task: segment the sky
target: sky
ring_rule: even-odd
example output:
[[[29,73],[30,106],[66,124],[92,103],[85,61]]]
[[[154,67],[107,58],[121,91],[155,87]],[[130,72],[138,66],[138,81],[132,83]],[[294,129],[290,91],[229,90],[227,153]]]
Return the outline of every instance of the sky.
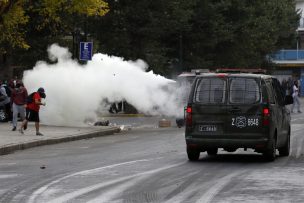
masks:
[[[38,61],[32,70],[25,71],[23,77],[23,82],[29,93],[36,91],[39,87],[43,87],[46,92],[46,106],[41,106],[40,114],[41,122],[49,125],[70,126],[74,126],[85,125],[100,120],[100,116],[105,116],[109,114],[109,108],[111,103],[124,100],[131,104],[141,113],[149,115],[160,115],[174,117],[181,117],[183,114],[183,104],[179,101],[180,93],[180,89],[176,87],[175,81],[153,73],[153,71],[147,71],[149,66],[146,62],[140,59],[133,61],[127,61],[122,58],[99,53],[94,54],[91,61],[86,64],[80,64],[71,58],[71,54],[67,48],[61,47],[56,43],[48,47],[48,53],[51,63],[44,61]]]

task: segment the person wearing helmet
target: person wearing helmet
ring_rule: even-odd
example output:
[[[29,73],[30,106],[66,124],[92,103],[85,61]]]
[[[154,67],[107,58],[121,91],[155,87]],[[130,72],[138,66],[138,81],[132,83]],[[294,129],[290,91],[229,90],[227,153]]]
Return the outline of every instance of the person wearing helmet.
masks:
[[[45,102],[41,102],[42,97],[43,99],[47,97],[46,96],[44,88],[40,87],[37,91],[38,92],[33,93],[31,102],[27,104],[26,111],[26,117],[22,124],[21,128],[19,130],[22,135],[23,133],[24,127],[27,126],[28,121],[32,121],[35,122],[36,134],[38,136],[43,136],[43,135],[39,130],[39,122],[40,124],[39,113],[40,107],[41,105],[45,106]]]

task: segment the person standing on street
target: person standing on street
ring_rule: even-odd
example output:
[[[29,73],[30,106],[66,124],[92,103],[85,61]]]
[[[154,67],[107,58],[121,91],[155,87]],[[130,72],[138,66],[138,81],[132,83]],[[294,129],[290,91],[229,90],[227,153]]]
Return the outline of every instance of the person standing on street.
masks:
[[[293,88],[293,92],[292,96],[294,101],[291,109],[291,113],[294,113],[294,110],[293,112],[295,105],[297,105],[298,113],[302,113],[300,109],[300,106],[299,93],[298,81],[296,79],[294,82]]]
[[[32,101],[31,101],[27,104],[26,111],[26,117],[22,124],[21,128],[19,130],[22,135],[23,133],[24,127],[27,126],[28,121],[32,121],[35,122],[36,134],[38,136],[43,136],[43,135],[39,130],[39,122],[40,124],[39,113],[40,107],[41,105],[45,106],[45,102],[42,102],[41,99],[46,97],[44,88],[40,87],[37,92],[35,92],[28,97],[31,97],[32,95]]]
[[[5,120],[5,121],[9,121],[10,119],[11,110],[10,105],[10,101],[11,101],[9,96],[6,90],[6,84],[4,82],[0,81],[0,94],[2,98],[1,102],[0,100],[0,105],[4,110],[6,119]]]
[[[26,89],[20,81],[17,81],[16,84],[15,88],[12,91],[11,95],[11,99],[13,115],[13,126],[12,131],[15,131],[17,127],[18,115],[19,114],[22,121],[24,121],[26,113],[26,109],[25,107],[28,94]]]

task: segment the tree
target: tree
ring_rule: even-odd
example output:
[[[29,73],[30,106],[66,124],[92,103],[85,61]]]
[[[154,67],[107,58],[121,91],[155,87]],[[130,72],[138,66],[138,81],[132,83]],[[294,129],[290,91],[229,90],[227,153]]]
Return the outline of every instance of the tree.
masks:
[[[191,54],[187,56],[189,62],[194,64],[199,60],[205,67],[259,67],[266,62],[266,55],[283,47],[290,46],[295,36],[295,31],[298,25],[299,15],[295,10],[295,1],[285,0],[280,1],[274,0],[265,1],[261,0],[252,1],[248,0],[240,1],[236,0],[210,1],[205,0],[198,2],[193,20],[193,32],[188,37],[190,46],[187,48]]]
[[[24,38],[25,31],[24,29],[24,25],[28,22],[28,18],[25,14],[25,12],[23,8],[24,4],[23,0],[4,0],[0,2],[0,31],[1,29],[0,36],[0,53],[5,53],[7,48],[11,47],[13,48],[18,47],[25,48],[25,49],[29,47]]]
[[[180,0],[169,0],[165,1],[159,0],[152,1],[148,0],[137,1],[127,0],[121,1],[109,0],[110,12],[102,19],[92,23],[95,29],[90,29],[94,36],[99,42],[100,51],[116,55],[121,56],[127,59],[134,60],[138,58],[144,59],[149,64],[151,69],[158,73],[166,74],[173,70],[169,68],[171,62],[179,59],[179,46],[180,36],[189,31],[191,27],[188,22],[191,17],[195,0],[184,1]]]
[[[188,70],[195,68],[238,67],[259,67],[266,63],[266,55],[282,47],[291,46],[295,38],[295,31],[298,25],[299,15],[295,10],[295,2],[288,0],[271,0],[267,1],[261,0],[252,1],[248,0],[241,1],[237,0],[193,0],[189,1],[175,0],[162,1],[158,0],[153,1],[145,0],[136,2],[129,0],[109,0],[109,6],[111,10],[104,18],[93,23],[95,29],[90,29],[99,42],[99,47],[101,51],[131,59],[141,58],[147,61],[150,66],[155,72],[164,74],[173,71],[170,67],[177,71]]]
[[[42,57],[42,52],[45,56],[45,51],[49,43],[56,42],[62,38],[74,32],[76,22],[91,17],[99,16],[100,17],[106,14],[109,10],[108,5],[105,1],[101,0],[42,0],[38,1],[24,0],[5,0],[0,3],[1,20],[0,23],[1,34],[0,32],[0,51],[7,54],[7,58],[11,58],[12,50],[14,48],[14,55],[18,54],[19,61],[24,64],[28,63],[31,64],[38,57]],[[9,60],[7,66],[10,65]]]
[[[295,10],[295,0],[241,0],[185,0],[143,0],[139,1],[127,0],[107,0],[107,3],[102,0],[42,0],[38,1],[24,0],[3,0],[0,4],[0,13],[3,18],[11,12],[15,13],[15,19],[24,19],[24,21],[13,20],[9,25],[13,25],[10,32],[15,34],[0,33],[0,47],[5,50],[9,47],[20,47],[20,50],[13,50],[22,64],[32,64],[38,59],[44,59],[47,45],[56,42],[66,46],[72,44],[72,37],[76,48],[75,39],[81,37],[85,40],[91,38],[97,51],[123,57],[128,60],[135,60],[140,58],[148,62],[150,69],[157,73],[164,74],[197,68],[237,67],[259,67],[267,63],[266,55],[284,47],[292,47],[294,41],[300,15]],[[0,21],[0,28],[2,28],[4,21]],[[7,38],[11,35],[15,38]],[[13,12],[13,8],[17,9]]]

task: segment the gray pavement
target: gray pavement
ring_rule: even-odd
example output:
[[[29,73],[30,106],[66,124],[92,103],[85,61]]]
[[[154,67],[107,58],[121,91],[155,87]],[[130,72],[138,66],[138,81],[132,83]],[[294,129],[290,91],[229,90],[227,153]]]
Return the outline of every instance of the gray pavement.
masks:
[[[108,120],[111,124],[108,126],[98,126],[76,127],[51,126],[47,125],[41,125],[40,130],[45,136],[35,136],[35,130],[34,123],[29,123],[28,129],[22,135],[18,130],[14,131],[11,131],[12,127],[11,123],[0,123],[0,155],[3,155],[11,153],[17,150],[21,150],[33,147],[71,141],[96,137],[115,134],[123,130],[129,130],[137,128],[158,128],[158,122],[162,119],[169,119],[164,117],[156,116],[132,115],[124,114],[122,115],[116,114],[100,118],[100,121]],[[175,119],[171,118],[172,126],[176,126],[175,123]],[[20,126],[20,123],[17,124]]]
[[[44,136],[36,136],[34,124],[30,123],[27,130],[25,131],[23,135],[18,131],[11,131],[12,127],[10,123],[0,123],[0,155],[8,154],[13,152],[17,150],[27,149],[28,148],[45,145],[71,141],[90,138],[100,136],[109,135],[120,132],[119,126],[99,126],[77,127],[63,127],[55,126],[41,125],[40,129]]]

